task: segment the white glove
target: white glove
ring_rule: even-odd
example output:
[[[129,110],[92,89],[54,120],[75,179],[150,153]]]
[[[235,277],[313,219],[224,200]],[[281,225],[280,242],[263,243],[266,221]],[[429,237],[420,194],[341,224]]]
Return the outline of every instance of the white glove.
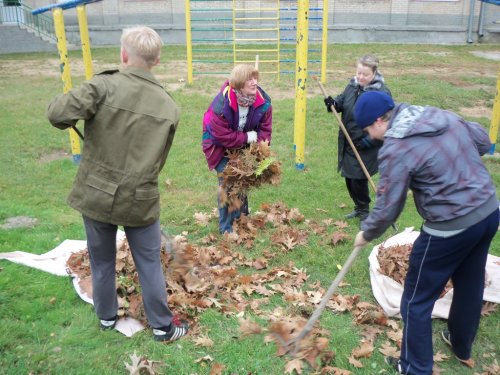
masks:
[[[245,134],[247,134],[247,143],[249,144],[257,142],[257,132],[255,131],[249,131]]]
[[[363,233],[365,232],[361,231],[356,235],[354,243],[354,247],[364,247],[367,243],[368,245],[368,241],[366,241],[363,235]]]

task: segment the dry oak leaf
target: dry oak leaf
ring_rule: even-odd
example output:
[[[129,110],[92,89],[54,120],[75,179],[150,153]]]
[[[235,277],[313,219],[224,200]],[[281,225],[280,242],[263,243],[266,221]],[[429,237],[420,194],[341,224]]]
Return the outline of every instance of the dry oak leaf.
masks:
[[[323,295],[321,292],[315,291],[306,291],[307,295],[309,296],[308,301],[310,303],[315,305],[320,303],[322,299]]]
[[[387,341],[383,343],[379,349],[379,352],[389,357],[399,358],[400,356],[400,350],[397,350],[399,349],[394,347]]]
[[[336,227],[341,229],[349,227],[349,224],[345,221],[335,221],[334,224]]]
[[[297,242],[291,237],[287,234],[285,238],[281,242],[285,249],[286,250],[292,250],[297,244]]]
[[[252,267],[256,269],[257,270],[261,270],[267,268],[268,263],[266,259],[261,257],[256,259],[255,259],[252,264]]]
[[[195,359],[195,363],[208,362],[212,362],[213,360],[213,359],[210,355],[206,355],[206,356],[201,357],[196,360]]]
[[[367,341],[363,341],[359,347],[355,349],[351,353],[354,358],[369,358],[372,354],[374,350],[373,343],[374,342]]]
[[[126,368],[129,372],[130,375],[135,375],[144,374],[144,371],[140,370],[145,370],[151,375],[156,374],[154,370],[154,362],[148,361],[147,358],[137,356],[136,351],[131,355],[129,356],[132,362],[131,364],[124,362]]]
[[[487,371],[479,375],[495,375],[500,374],[500,367],[496,359],[494,359],[494,362],[489,366],[483,365],[483,371]]]
[[[329,218],[330,219],[326,219],[322,220],[322,223],[326,226],[332,225],[333,221],[333,219]]]
[[[219,363],[214,363],[211,368],[209,375],[223,375],[223,371],[225,367],[225,366]]]
[[[492,313],[495,312],[498,305],[499,304],[497,304],[490,302],[485,302],[482,308],[481,312],[481,316],[488,316]]]
[[[239,319],[239,325],[240,323],[239,329],[242,334],[241,338],[252,334],[258,334],[262,332],[262,327],[258,324],[254,322],[253,323],[250,319],[240,318]]]
[[[331,366],[326,366],[322,368],[320,374],[339,375],[350,375],[352,374],[351,371]]]
[[[294,359],[286,363],[285,368],[285,373],[288,374],[293,374],[294,372],[298,374],[302,374],[303,368],[303,362],[299,359]]]
[[[209,224],[210,215],[202,212],[197,212],[194,214],[194,218],[197,225],[205,227],[206,226]]]
[[[192,340],[194,342],[196,346],[209,347],[213,346],[214,344],[213,340],[212,340],[207,336],[200,336]]]
[[[441,362],[449,359],[450,357],[450,356],[443,353],[439,351],[433,356],[434,362]]]
[[[342,231],[335,231],[332,236],[331,243],[334,247],[335,246],[340,243],[347,239],[351,238],[350,237],[348,234]]]
[[[432,375],[439,375],[445,372],[444,371],[444,370],[435,365],[434,364],[432,371]]]
[[[350,364],[357,368],[363,368],[363,364],[358,360],[351,356],[347,358]]]
[[[386,334],[388,338],[396,343],[399,348],[401,347],[401,345],[403,333],[401,329],[400,329],[396,331],[387,331]]]

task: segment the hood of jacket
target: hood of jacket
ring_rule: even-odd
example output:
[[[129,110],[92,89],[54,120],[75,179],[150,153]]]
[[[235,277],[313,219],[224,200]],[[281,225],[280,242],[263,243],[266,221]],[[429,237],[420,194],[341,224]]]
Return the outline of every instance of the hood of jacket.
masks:
[[[350,81],[349,84],[354,87],[363,91],[377,90],[381,90],[383,86],[384,87],[385,83],[384,79],[381,73],[377,72],[374,77],[372,81],[367,85],[363,87],[360,86],[356,77],[355,75]]]
[[[451,118],[452,114],[434,107],[411,105],[404,103],[399,103],[394,109],[392,119],[389,124],[389,127],[385,134],[385,137],[394,138],[406,138],[414,136],[423,136],[430,137],[439,135],[447,131],[450,125]]]

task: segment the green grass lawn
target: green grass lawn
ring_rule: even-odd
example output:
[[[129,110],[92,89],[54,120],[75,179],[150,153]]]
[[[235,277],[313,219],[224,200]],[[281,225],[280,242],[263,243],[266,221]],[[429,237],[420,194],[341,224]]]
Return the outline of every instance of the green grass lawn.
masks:
[[[207,355],[224,366],[223,374],[283,374],[288,357],[276,357],[276,345],[264,343],[264,334],[240,337],[237,318],[209,309],[200,314],[198,328],[215,342],[211,347],[196,346],[193,335],[169,345],[154,342],[148,329],[129,339],[117,332],[100,332],[92,306],[79,299],[69,279],[5,261],[0,261],[0,374],[127,374],[124,364],[134,352],[151,360],[161,362],[160,374],[209,374],[213,363],[195,361]],[[44,116],[49,99],[62,91],[57,56],[48,53],[0,55],[0,224],[10,217],[27,216],[38,219],[34,228],[0,229],[0,252],[20,250],[40,254],[51,250],[66,239],[85,239],[81,216],[65,204],[77,168],[71,160],[68,133],[52,128]],[[396,101],[438,106],[455,111],[489,128],[497,82],[498,62],[475,56],[473,51],[499,51],[499,45],[438,46],[434,45],[330,45],[326,90],[333,95],[340,92],[353,74],[356,59],[365,53],[375,53],[380,57],[382,71]],[[336,171],[337,136],[338,128],[333,116],[325,111],[322,96],[314,81],[309,79],[304,172],[296,170],[293,144],[294,122],[294,81],[292,76],[284,76],[278,81],[272,76],[263,76],[261,85],[273,97],[273,150],[282,164],[282,183],[276,187],[264,187],[250,194],[250,207],[253,213],[264,203],[284,202],[289,208],[297,208],[307,219],[319,222],[327,219],[340,220],[352,207],[343,180]],[[172,234],[184,234],[195,243],[208,234],[218,232],[215,219],[206,227],[199,227],[193,218],[194,212],[209,212],[216,207],[217,182],[213,172],[208,171],[201,147],[201,120],[204,112],[223,81],[223,77],[196,76],[193,85],[186,85],[185,50],[183,46],[165,46],[162,62],[154,71],[182,109],[181,123],[165,167],[160,177],[162,211],[160,224]],[[272,267],[291,263],[307,271],[311,283],[319,281],[326,290],[338,272],[336,265],[344,262],[352,250],[352,240],[358,229],[358,222],[352,221],[346,231],[352,239],[333,247],[328,240],[335,228],[323,235],[310,234],[307,244],[277,256],[269,263]],[[383,356],[377,349],[370,358],[362,359],[363,368],[357,369],[348,363],[350,352],[360,344],[360,326],[356,325],[350,313],[338,314],[325,310],[320,319],[321,326],[331,333],[330,347],[336,354],[333,365],[360,374],[392,373],[384,363]],[[477,368],[468,370],[452,359],[437,364],[447,374],[475,374],[499,359],[500,311],[482,318],[473,353]],[[341,294],[360,294],[363,301],[375,302],[370,287],[367,256],[368,248],[345,277],[348,286],[342,287]],[[113,66],[119,57],[119,48],[101,48],[92,50],[95,72]],[[418,230],[423,222],[409,199],[398,221],[400,228],[413,227]],[[236,250],[254,258],[270,247],[271,228],[259,232],[255,248]],[[80,52],[73,50],[70,54],[74,86],[84,79]],[[446,323],[437,319],[434,323],[435,352],[451,353],[437,336]],[[500,187],[500,159],[489,157],[484,159],[496,183]],[[282,306],[290,309],[282,298],[275,297],[266,309]],[[500,239],[497,235],[492,245],[491,254],[500,255]],[[376,244],[395,233],[389,230]],[[385,341],[384,337],[374,342],[377,348]]]

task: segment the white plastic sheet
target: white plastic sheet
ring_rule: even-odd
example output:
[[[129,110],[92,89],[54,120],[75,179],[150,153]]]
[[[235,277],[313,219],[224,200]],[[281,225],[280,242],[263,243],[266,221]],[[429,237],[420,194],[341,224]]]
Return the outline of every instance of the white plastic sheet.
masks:
[[[388,316],[401,318],[400,313],[400,303],[403,290],[403,286],[391,278],[380,273],[380,266],[377,257],[379,248],[382,244],[379,244],[373,248],[369,256],[369,267],[371,284],[373,293],[376,299]],[[486,268],[486,284],[483,297],[484,300],[496,303],[500,303],[500,258],[489,253]],[[420,232],[412,230],[414,228],[406,228],[404,231],[386,240],[383,244],[384,247],[388,247],[397,245],[412,244],[418,236]],[[452,289],[436,302],[432,314],[432,318],[440,318],[447,319],[453,295],[453,289]]]
[[[24,265],[44,271],[57,276],[69,276],[73,277],[73,284],[76,291],[82,300],[93,305],[93,299],[81,290],[79,284],[79,280],[77,276],[69,273],[66,264],[71,254],[84,250],[87,246],[87,242],[80,240],[65,240],[59,246],[48,252],[40,255],[21,251],[17,251],[8,253],[0,253],[0,259],[5,259],[15,263]],[[124,334],[125,336],[130,337],[145,328],[138,320],[126,317],[118,319],[115,329]],[[121,243],[125,239],[125,235],[123,231],[118,231],[117,236],[117,249]]]

